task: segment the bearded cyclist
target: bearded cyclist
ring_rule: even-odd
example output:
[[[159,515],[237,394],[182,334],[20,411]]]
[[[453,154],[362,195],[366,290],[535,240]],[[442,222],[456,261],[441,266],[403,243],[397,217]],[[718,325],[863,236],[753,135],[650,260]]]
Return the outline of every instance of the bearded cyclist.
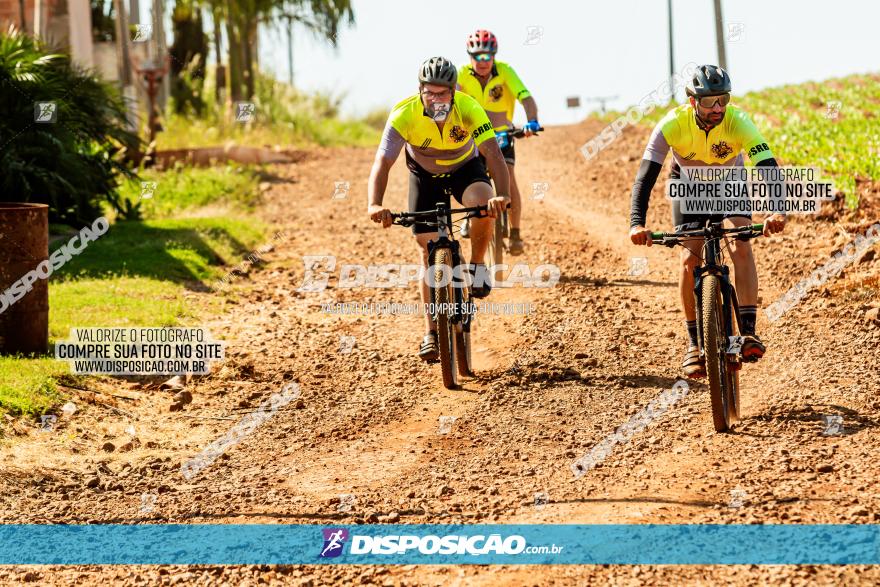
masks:
[[[461,66],[458,81],[460,90],[476,99],[486,111],[495,130],[500,131],[514,127],[512,120],[517,100],[524,106],[528,122],[523,126],[525,136],[530,138],[540,127],[536,102],[515,72],[508,64],[494,59],[498,46],[496,37],[489,30],[479,29],[467,38],[467,50],[470,57],[470,64]],[[515,156],[513,142],[505,137],[505,144],[500,144],[509,173],[511,193],[509,251],[511,255],[522,255],[524,247],[520,232],[522,209],[522,200],[514,174]]]
[[[749,117],[735,105],[730,104],[731,81],[725,70],[713,65],[699,66],[685,89],[690,101],[670,111],[654,128],[643,156],[632,190],[630,239],[634,244],[651,246],[650,229],[645,227],[649,198],[667,155],[671,149],[673,158],[670,178],[679,179],[682,166],[743,166],[743,150],[756,166],[776,167],[777,163],[765,140]],[[734,240],[731,256],[735,269],[735,284],[739,306],[740,334],[745,338],[740,351],[746,360],[756,360],[764,355],[766,347],[755,333],[758,293],[758,279],[750,241]],[[705,361],[699,354],[694,289],[694,270],[699,264],[703,239],[693,239],[682,251],[679,284],[688,335],[688,346],[682,366],[685,376],[693,378],[706,377]],[[680,201],[672,202],[672,218],[675,232],[700,228],[709,220],[738,227],[751,224],[751,216],[735,215],[686,214],[681,211]],[[772,214],[764,220],[765,234],[781,232],[786,224],[786,215]]]
[[[465,207],[488,205],[488,217],[474,218],[471,230],[471,263],[467,266],[473,277],[472,295],[478,299],[489,295],[491,288],[484,259],[496,215],[503,212],[509,202],[509,181],[507,169],[488,117],[477,101],[465,94],[456,91],[457,69],[453,63],[442,57],[433,57],[422,63],[419,73],[419,92],[401,101],[393,108],[386,124],[370,175],[368,187],[368,214],[371,220],[388,228],[392,223],[391,211],[382,205],[390,170],[405,145],[407,166],[409,170],[409,211],[432,211],[440,201],[450,207],[450,194]],[[436,328],[427,311],[425,317],[426,333],[419,350],[419,356],[426,361],[437,361],[439,356]],[[438,238],[436,229],[417,223],[412,229],[421,251],[422,265],[428,267],[428,242]],[[421,296],[424,303],[430,303],[430,290],[424,278],[421,284]],[[499,194],[494,193],[483,162],[478,155],[484,156]]]

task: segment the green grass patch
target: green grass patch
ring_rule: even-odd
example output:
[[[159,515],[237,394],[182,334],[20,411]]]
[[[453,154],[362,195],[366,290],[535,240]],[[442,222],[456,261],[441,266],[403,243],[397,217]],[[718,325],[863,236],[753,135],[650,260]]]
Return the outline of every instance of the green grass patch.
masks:
[[[66,364],[49,358],[29,359],[14,357],[0,357],[0,411],[29,416],[36,416],[47,411],[59,402],[61,398],[55,384],[56,379],[66,374],[69,370]]]
[[[76,279],[50,285],[50,340],[67,339],[71,328],[89,326],[99,327],[148,326],[160,327],[178,325],[181,320],[193,317],[192,311],[180,296],[185,287],[156,279],[137,277],[122,276],[102,279]]]
[[[233,104],[230,110],[214,101],[214,68],[209,66],[207,78],[198,93],[206,100],[204,108],[198,116],[191,110],[182,115],[169,113],[165,117],[165,130],[157,135],[157,147],[162,150],[224,145],[229,142],[241,145],[260,147],[269,146],[294,147],[311,145],[334,146],[375,146],[379,141],[387,110],[379,125],[376,112],[362,119],[342,118],[340,111],[344,96],[323,92],[306,93],[262,73],[257,76],[256,94],[251,101],[254,105],[253,120],[246,122],[237,121],[237,107]]]
[[[177,217],[194,209],[218,203],[238,211],[251,211],[259,200],[259,174],[254,168],[232,165],[208,168],[195,168],[179,165],[166,171],[160,171],[149,169],[139,172],[140,181],[125,181],[120,188],[120,196],[123,201],[139,204],[140,213],[143,218],[160,218]],[[150,197],[142,198],[143,182],[152,182],[156,185]]]
[[[197,210],[204,206],[226,206],[249,208],[257,201],[257,180],[254,171],[222,169],[180,169],[151,175],[157,181],[156,206],[144,209],[151,218],[143,221],[122,221],[113,223],[109,230],[53,275],[49,284],[50,312],[50,347],[56,340],[68,338],[71,327],[131,326],[160,327],[194,323],[201,314],[214,310],[221,300],[218,296],[204,296],[193,302],[188,292],[210,292],[214,281],[223,277],[228,270],[223,266],[237,264],[259,245],[269,240],[269,227],[244,214],[235,217],[170,218],[174,210]],[[55,381],[69,373],[67,363],[49,358],[0,357],[0,412],[35,416],[50,410],[62,400]],[[70,236],[66,233],[49,247],[54,250],[68,241]],[[53,225],[53,232],[73,233],[77,230]]]
[[[238,261],[240,257],[247,254],[264,234],[266,227],[247,219],[213,218],[190,218],[178,220],[170,219],[136,222],[119,222],[112,225],[108,232],[53,276],[53,282],[75,279],[94,279],[111,280],[121,277],[141,277],[187,285],[197,290],[206,288],[205,281],[215,278],[218,272],[217,266]]]

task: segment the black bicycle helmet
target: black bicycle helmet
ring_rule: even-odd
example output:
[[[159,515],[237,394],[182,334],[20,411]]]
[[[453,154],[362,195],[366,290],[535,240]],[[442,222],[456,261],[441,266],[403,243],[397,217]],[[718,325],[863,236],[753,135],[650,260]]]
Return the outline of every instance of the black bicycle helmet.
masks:
[[[723,94],[731,92],[731,81],[729,76],[725,70],[715,65],[702,65],[697,67],[693,77],[686,87],[686,93],[690,96],[698,98],[705,96],[709,96]]]
[[[422,63],[419,73],[419,81],[423,84],[434,84],[446,86],[454,90],[456,86],[457,78],[457,67],[450,61],[442,57],[432,57]]]

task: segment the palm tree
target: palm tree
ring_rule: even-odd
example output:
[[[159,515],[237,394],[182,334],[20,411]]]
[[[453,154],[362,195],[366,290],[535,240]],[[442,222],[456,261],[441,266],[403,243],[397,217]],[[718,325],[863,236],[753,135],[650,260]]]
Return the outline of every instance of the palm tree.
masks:
[[[11,31],[0,35],[0,110],[0,145],[0,199],[49,204],[51,220],[74,223],[91,222],[98,213],[101,200],[114,202],[119,175],[134,177],[121,158],[124,153],[136,153],[140,147],[138,137],[126,129],[126,107],[115,86],[101,80],[91,71],[83,70],[71,61],[68,55],[50,53],[42,42],[20,31]],[[34,111],[38,105],[40,116]]]
[[[215,29],[214,42],[218,44],[221,27],[225,27],[228,46],[228,68],[227,83],[231,100],[251,99],[254,95],[257,64],[258,28],[260,24],[269,25],[286,20],[289,25],[295,22],[301,23],[311,32],[335,45],[340,26],[354,24],[354,14],[350,0],[201,0],[213,15]]]
[[[288,42],[288,64],[289,82],[293,85],[293,23],[299,23],[316,36],[330,42],[331,46],[336,47],[340,24],[354,25],[354,14],[350,0],[298,0],[286,2],[282,5],[277,16],[287,22]]]

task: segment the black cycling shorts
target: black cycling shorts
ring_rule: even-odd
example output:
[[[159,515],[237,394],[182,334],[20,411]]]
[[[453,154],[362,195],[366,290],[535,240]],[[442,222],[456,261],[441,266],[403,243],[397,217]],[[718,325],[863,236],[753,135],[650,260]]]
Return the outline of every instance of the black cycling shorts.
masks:
[[[704,227],[707,221],[718,222],[724,219],[738,216],[751,220],[752,216],[739,213],[725,214],[707,214],[703,213],[697,214],[685,214],[681,212],[681,200],[674,200],[671,205],[672,211],[672,221],[675,232],[698,229]]]
[[[447,206],[451,206],[451,196],[461,205],[464,191],[472,184],[480,181],[491,185],[483,162],[476,156],[450,174],[431,174],[414,162],[407,152],[407,165],[410,170],[409,191],[409,211],[414,212],[432,210],[436,208],[438,203],[443,202]],[[436,228],[422,224],[414,224],[412,228],[414,234],[430,233],[436,232]]]

